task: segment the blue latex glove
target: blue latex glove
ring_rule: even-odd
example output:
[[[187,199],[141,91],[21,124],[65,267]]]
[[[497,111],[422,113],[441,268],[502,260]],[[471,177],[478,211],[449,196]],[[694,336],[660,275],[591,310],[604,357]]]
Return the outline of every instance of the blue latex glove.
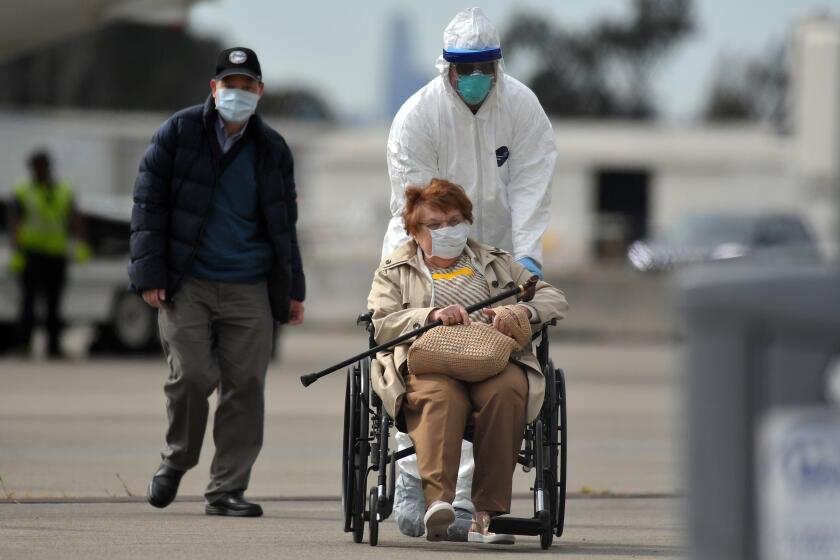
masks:
[[[524,267],[529,270],[532,274],[537,276],[540,280],[544,280],[544,276],[541,268],[539,264],[533,259],[529,257],[522,257],[518,259],[517,258],[517,262]]]

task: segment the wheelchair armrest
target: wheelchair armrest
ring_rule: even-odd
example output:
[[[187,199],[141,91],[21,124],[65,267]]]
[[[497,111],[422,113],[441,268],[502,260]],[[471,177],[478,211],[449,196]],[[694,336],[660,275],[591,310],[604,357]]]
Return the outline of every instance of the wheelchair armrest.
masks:
[[[356,321],[356,325],[359,326],[364,324],[366,328],[372,324],[372,317],[373,311],[369,310],[363,313],[362,313],[357,317]]]
[[[532,340],[534,340],[546,332],[548,328],[552,326],[556,326],[558,320],[552,319],[541,324],[541,329],[532,335]]]

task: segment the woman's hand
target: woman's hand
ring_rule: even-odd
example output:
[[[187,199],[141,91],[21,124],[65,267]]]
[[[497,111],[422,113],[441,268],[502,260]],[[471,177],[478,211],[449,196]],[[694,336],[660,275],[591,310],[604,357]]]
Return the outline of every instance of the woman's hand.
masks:
[[[506,323],[501,320],[496,313],[493,308],[485,308],[481,310],[483,314],[489,317],[492,317],[492,325],[494,329],[507,336],[513,336],[513,332]],[[530,319],[531,314],[530,309],[526,307],[525,308]]]
[[[511,336],[511,332],[507,325],[501,320],[492,308],[485,308],[481,310],[483,314],[489,317],[492,317],[492,326],[494,329],[507,336]]]
[[[433,310],[429,315],[427,321],[428,323],[432,323],[440,319],[443,325],[453,325],[460,324],[469,325],[470,323],[469,315],[464,307],[458,304],[453,304],[443,308]]]

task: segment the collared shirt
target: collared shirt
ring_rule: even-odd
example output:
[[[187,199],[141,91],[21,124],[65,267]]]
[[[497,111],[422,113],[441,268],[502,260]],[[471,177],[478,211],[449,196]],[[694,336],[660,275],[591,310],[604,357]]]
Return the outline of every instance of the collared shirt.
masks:
[[[247,121],[240,131],[231,135],[228,134],[225,128],[225,121],[219,116],[216,122],[216,135],[221,149],[223,153],[227,153],[237,140],[239,140],[243,135],[247,127]]]
[[[485,297],[489,297],[489,288],[486,296],[481,292],[483,297],[464,302],[463,298],[453,301],[441,301],[435,288],[439,288],[439,280],[430,270],[426,263],[423,249],[417,243],[417,260],[419,269],[427,278],[431,287],[431,296],[429,305],[436,308],[441,308],[451,303],[459,303],[465,307],[482,300]],[[464,268],[471,268],[473,274],[480,275],[482,281],[486,282],[486,279],[481,271],[481,267],[476,254],[470,246],[466,244],[464,252],[457,263],[451,269]],[[530,324],[540,324],[541,320],[536,308],[525,302],[516,302],[531,311]],[[487,320],[480,310],[470,316],[472,320]],[[436,269],[435,273],[442,272]]]

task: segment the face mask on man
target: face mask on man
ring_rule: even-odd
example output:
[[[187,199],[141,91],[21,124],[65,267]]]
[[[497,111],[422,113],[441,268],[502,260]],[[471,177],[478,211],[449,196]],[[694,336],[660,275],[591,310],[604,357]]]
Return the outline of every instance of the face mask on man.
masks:
[[[484,101],[489,93],[492,86],[492,77],[477,70],[469,75],[459,75],[457,79],[457,88],[459,93],[465,102],[470,105],[476,105]]]
[[[234,88],[220,88],[216,90],[216,98],[215,102],[217,110],[221,116],[226,122],[237,123],[245,122],[255,112],[259,99],[259,95],[245,90]]]
[[[463,251],[467,241],[469,230],[469,225],[464,222],[454,226],[444,227],[433,230],[429,230],[431,235],[431,256],[449,259],[458,257]]]

